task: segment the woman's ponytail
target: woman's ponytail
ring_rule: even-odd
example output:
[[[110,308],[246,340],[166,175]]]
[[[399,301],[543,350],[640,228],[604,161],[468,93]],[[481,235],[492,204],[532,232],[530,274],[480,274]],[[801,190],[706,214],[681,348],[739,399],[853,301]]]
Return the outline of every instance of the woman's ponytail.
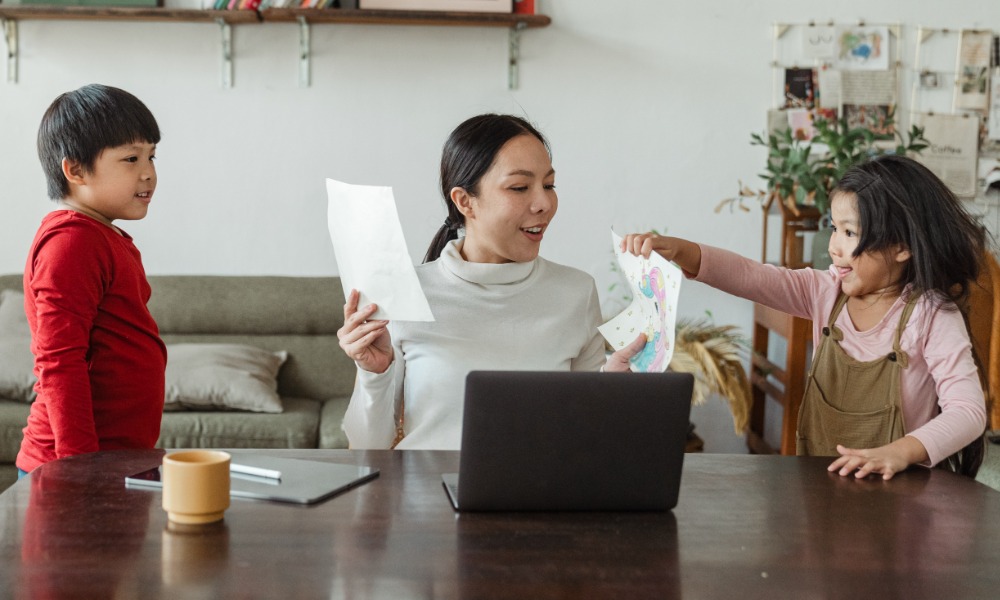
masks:
[[[430,244],[423,260],[424,263],[431,262],[438,259],[445,246],[451,241],[458,238],[458,229],[462,226],[451,219],[449,215],[434,236]]]

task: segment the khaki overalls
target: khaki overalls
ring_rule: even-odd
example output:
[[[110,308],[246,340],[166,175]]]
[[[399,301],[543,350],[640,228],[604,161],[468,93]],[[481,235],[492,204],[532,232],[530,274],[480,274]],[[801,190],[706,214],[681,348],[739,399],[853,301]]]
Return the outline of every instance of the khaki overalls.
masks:
[[[865,363],[849,357],[839,344],[844,334],[834,324],[849,297],[841,293],[830,315],[828,325],[822,329],[823,335],[812,364],[799,414],[797,432],[797,455],[838,456],[836,445],[840,444],[849,448],[862,449],[880,447],[904,436],[906,430],[902,412],[900,391],[902,370],[907,367],[908,357],[900,346],[900,340],[919,295],[915,295],[907,302],[897,326],[893,342],[893,351],[881,358]]]

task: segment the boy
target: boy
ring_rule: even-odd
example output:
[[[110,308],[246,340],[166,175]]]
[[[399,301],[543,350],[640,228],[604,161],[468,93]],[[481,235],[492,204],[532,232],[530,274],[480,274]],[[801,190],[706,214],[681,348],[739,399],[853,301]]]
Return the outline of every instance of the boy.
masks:
[[[165,347],[146,305],[151,295],[139,254],[129,235],[112,224],[116,219],[135,220],[145,217],[157,182],[153,161],[160,134],[154,117],[142,102],[123,90],[101,85],[89,85],[57,97],[43,116],[38,135],[38,152],[47,180],[48,195],[60,205],[44,218],[31,246],[24,273],[25,308],[32,336],[37,396],[32,406],[16,463],[21,477],[43,463],[62,457],[107,449],[152,448],[158,438],[164,400]]]

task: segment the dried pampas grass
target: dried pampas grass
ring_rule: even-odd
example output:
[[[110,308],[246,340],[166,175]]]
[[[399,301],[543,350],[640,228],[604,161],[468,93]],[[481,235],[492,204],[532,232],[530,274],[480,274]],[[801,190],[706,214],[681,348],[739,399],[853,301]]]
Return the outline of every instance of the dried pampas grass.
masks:
[[[692,404],[701,404],[711,394],[718,394],[728,400],[733,419],[735,433],[740,434],[746,430],[752,403],[751,389],[740,355],[741,349],[745,350],[747,344],[734,325],[718,326],[705,319],[679,321],[677,325],[674,352],[669,368],[674,371],[691,373],[695,379]]]

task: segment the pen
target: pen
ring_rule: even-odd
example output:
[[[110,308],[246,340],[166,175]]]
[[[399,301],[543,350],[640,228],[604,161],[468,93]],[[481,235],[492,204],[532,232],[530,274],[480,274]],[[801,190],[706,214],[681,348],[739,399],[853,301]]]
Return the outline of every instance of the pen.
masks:
[[[267,478],[280,480],[282,475],[280,471],[235,463],[231,463],[230,468],[231,472],[253,475]]]

